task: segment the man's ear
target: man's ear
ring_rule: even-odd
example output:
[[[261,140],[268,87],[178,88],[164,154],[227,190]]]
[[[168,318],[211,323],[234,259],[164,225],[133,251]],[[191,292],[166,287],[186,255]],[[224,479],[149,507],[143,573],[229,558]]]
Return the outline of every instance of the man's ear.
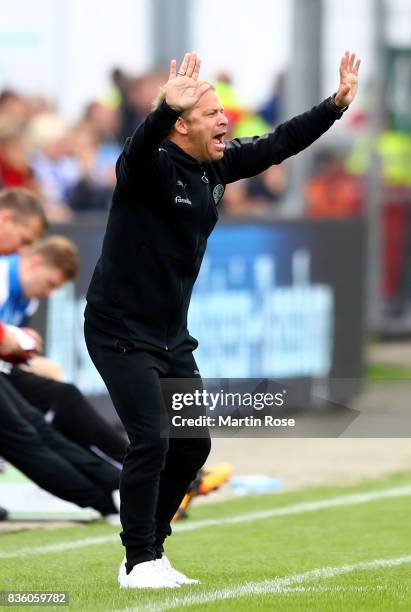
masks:
[[[184,117],[180,116],[177,120],[174,126],[175,131],[179,134],[182,135],[186,135],[188,132],[188,126],[187,121]]]

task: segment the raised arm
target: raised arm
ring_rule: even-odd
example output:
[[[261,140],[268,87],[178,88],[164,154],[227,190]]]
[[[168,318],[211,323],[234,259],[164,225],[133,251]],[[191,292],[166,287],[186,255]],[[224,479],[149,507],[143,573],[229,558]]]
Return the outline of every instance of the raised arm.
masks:
[[[337,93],[309,111],[295,117],[277,127],[273,132],[261,137],[235,139],[227,143],[225,154],[223,159],[217,163],[224,180],[227,183],[257,175],[273,164],[278,164],[308,147],[332,126],[336,119],[340,119],[343,113],[353,101],[357,93],[358,87],[358,73],[361,61],[356,59],[356,55],[346,52],[340,63],[340,83]]]

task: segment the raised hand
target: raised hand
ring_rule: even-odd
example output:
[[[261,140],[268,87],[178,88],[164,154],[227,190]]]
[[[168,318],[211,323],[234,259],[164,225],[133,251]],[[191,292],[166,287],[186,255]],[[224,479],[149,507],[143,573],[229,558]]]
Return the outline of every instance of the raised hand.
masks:
[[[338,91],[335,97],[335,101],[336,105],[342,108],[350,105],[356,96],[358,88],[359,77],[358,76],[361,60],[356,58],[356,54],[346,51],[341,61],[339,70],[340,74],[340,82]]]
[[[189,109],[195,105],[203,94],[211,87],[208,83],[199,84],[198,79],[201,62],[200,58],[194,53],[186,53],[178,71],[176,65],[176,60],[171,60],[170,67],[169,79],[165,86],[166,95],[165,100],[169,106],[178,111],[184,111]]]

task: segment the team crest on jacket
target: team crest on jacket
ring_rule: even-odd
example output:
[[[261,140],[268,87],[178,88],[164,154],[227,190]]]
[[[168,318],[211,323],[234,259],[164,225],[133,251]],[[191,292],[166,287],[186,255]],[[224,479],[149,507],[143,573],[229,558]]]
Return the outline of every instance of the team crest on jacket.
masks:
[[[223,185],[221,184],[217,184],[214,188],[213,193],[213,197],[216,205],[217,205],[223,195],[225,190]]]

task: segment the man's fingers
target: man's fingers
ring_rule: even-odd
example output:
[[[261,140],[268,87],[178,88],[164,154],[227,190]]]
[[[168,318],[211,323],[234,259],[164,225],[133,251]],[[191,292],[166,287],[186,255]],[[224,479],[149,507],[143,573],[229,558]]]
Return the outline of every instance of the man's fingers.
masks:
[[[344,55],[342,57],[340,65],[340,72],[341,76],[347,71],[349,67],[349,63],[350,55],[349,51],[346,51]]]
[[[354,52],[350,53],[352,52],[346,50],[340,64],[340,75],[343,76],[346,72],[357,74],[361,63],[361,61]]]
[[[191,55],[190,53],[186,53],[181,64],[177,74],[180,74],[185,75],[187,71],[187,70]]]
[[[190,78],[192,77],[195,68],[197,57],[196,53],[193,52],[190,56],[190,57],[185,75]]]
[[[354,53],[352,53],[350,59],[350,70],[352,71],[354,70],[354,66],[356,57],[356,54]]]
[[[196,60],[192,76],[193,79],[196,80],[198,79],[200,69],[201,65],[201,60],[198,56],[196,59]]]
[[[174,58],[170,63],[169,80],[174,79],[176,76],[176,61]]]

